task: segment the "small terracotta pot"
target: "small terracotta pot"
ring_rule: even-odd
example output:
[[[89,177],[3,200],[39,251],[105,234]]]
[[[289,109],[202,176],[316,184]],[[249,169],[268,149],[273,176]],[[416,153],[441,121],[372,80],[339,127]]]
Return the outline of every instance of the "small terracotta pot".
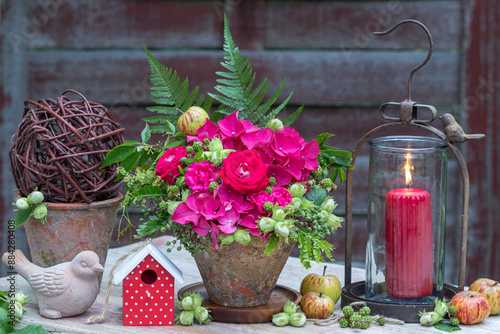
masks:
[[[116,218],[119,201],[123,196],[120,192],[116,198],[107,200],[95,202],[89,204],[79,203],[48,203],[48,220],[43,224],[31,218],[24,224],[31,255],[32,262],[42,267],[49,267],[59,263],[71,261],[78,253],[87,250],[93,251],[99,256],[100,264],[104,266],[110,241]]]
[[[254,307],[267,303],[283,268],[296,243],[286,243],[281,239],[275,250],[268,256],[264,253],[267,242],[261,238],[252,236],[252,244],[244,246],[234,241],[228,246],[218,250],[208,247],[206,252],[198,253],[195,259],[206,289],[211,301],[216,304],[229,307]]]

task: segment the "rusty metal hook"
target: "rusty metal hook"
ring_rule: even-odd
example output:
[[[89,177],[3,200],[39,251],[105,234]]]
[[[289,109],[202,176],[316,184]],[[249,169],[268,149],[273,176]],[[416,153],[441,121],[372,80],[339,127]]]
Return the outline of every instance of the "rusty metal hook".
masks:
[[[432,54],[433,48],[433,40],[430,32],[424,24],[419,21],[411,19],[406,19],[400,21],[394,26],[388,30],[381,32],[373,32],[374,35],[386,35],[390,33],[396,29],[396,28],[405,23],[411,23],[416,24],[423,28],[429,40],[429,50],[427,56],[423,62],[417,66],[411,71],[409,75],[408,88],[408,101],[411,101],[411,94],[413,74],[419,69],[423,67],[429,60]]]

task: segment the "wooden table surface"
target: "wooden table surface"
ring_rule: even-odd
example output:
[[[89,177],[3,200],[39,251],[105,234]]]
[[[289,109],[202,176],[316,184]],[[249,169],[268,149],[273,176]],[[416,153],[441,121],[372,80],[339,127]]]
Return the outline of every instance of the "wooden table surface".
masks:
[[[117,260],[133,248],[135,244],[109,250],[101,290],[94,305],[82,315],[74,317],[54,320],[41,317],[38,313],[38,308],[31,287],[22,277],[16,275],[16,291],[22,290],[31,297],[31,302],[25,306],[28,311],[22,318],[21,322],[15,326],[17,330],[30,324],[41,325],[51,333],[99,333],[114,334],[161,333],[165,334],[174,333],[229,333],[233,334],[248,333],[304,333],[361,332],[361,330],[348,328],[343,330],[338,323],[328,326],[318,326],[309,321],[304,327],[296,328],[291,326],[281,327],[275,326],[271,323],[249,324],[239,324],[212,322],[207,325],[150,327],[122,326],[122,307],[121,286],[112,286],[111,294],[105,322],[100,324],[87,324],[87,318],[100,314],[104,303],[106,287],[111,269]],[[313,263],[312,268],[307,270],[302,267],[298,259],[290,257],[277,283],[299,291],[301,280],[309,273],[322,273],[323,264]],[[202,280],[193,259],[186,250],[179,251],[173,250],[168,256],[184,273],[184,284],[176,283],[176,293],[182,287]],[[371,325],[367,333],[445,333],[432,327],[425,327],[418,324],[408,324],[401,325],[385,324],[385,326]],[[480,324],[472,325],[461,325],[462,333],[500,333],[500,315],[489,317]],[[343,284],[344,281],[344,266],[330,263],[327,271],[337,276]],[[353,282],[364,280],[364,269],[354,268],[353,273]],[[166,249],[165,242],[171,237],[154,238],[153,243],[162,250]],[[7,290],[8,285],[7,278],[0,278],[0,290]],[[338,314],[340,310],[340,299],[335,308],[334,314]],[[176,305],[175,314],[179,312],[178,304]]]

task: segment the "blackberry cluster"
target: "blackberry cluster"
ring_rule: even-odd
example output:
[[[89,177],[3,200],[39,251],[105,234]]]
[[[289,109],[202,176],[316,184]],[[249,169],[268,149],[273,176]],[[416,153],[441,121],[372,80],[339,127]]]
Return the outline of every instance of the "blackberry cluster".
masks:
[[[374,317],[370,316],[371,309],[366,306],[361,308],[358,312],[355,312],[352,306],[348,305],[343,307],[342,311],[343,313],[343,317],[339,319],[339,323],[342,328],[346,328],[348,327],[360,329],[367,329],[375,319],[379,325],[383,326],[386,321],[384,316]]]
[[[326,236],[332,234],[328,226],[323,220],[323,218],[320,214],[321,210],[319,207],[314,207],[307,210],[301,210],[297,213],[296,218],[297,222],[296,226],[303,229],[307,232],[316,234],[319,238],[324,239]]]

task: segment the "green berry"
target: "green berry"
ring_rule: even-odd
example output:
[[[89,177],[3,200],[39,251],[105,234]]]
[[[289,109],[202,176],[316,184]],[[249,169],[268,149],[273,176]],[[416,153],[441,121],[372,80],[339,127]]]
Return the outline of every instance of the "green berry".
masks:
[[[269,185],[272,186],[276,185],[277,181],[276,181],[275,177],[270,177],[269,180]]]
[[[344,306],[342,310],[344,315],[346,318],[350,318],[354,313],[354,308],[353,310],[352,306],[348,305],[346,306]]]
[[[270,202],[266,202],[263,207],[265,211],[270,212],[271,212],[273,208],[273,204]]]
[[[365,306],[363,307],[359,310],[359,314],[360,314],[364,316],[369,316],[371,311],[369,307]]]
[[[458,318],[453,317],[451,318],[450,319],[450,324],[451,326],[455,326],[455,327],[459,326],[460,322]]]
[[[210,143],[210,139],[209,138],[205,138],[204,140],[203,138],[203,144],[205,145],[209,145]]]
[[[215,182],[210,182],[209,185],[209,190],[212,192],[216,189],[219,184],[218,183],[214,181]]]
[[[201,142],[194,142],[192,145],[192,146],[195,151],[199,151],[203,149],[203,143]]]
[[[456,307],[454,306],[450,306],[449,309],[449,313],[453,315],[454,314],[456,313]]]
[[[352,323],[357,322],[361,320],[362,320],[362,316],[358,313],[356,313],[352,314],[349,318],[349,319],[351,322]]]
[[[314,176],[312,177],[318,177],[322,175],[323,170],[321,166],[319,166],[317,170],[310,171],[312,172],[310,173]]]
[[[349,320],[346,318],[340,318],[339,321],[340,326],[343,328],[347,328],[349,325]]]
[[[380,326],[384,326],[386,322],[386,321],[385,317],[381,316],[382,317],[379,317],[377,321]]]
[[[320,181],[320,186],[325,189],[328,189],[332,187],[333,183],[329,178],[325,178]]]
[[[272,193],[272,187],[270,186],[268,186],[263,190],[270,194]]]
[[[366,322],[359,322],[361,323],[361,327],[357,327],[362,329],[364,330],[368,329],[368,328],[370,324]]]
[[[189,154],[193,152],[194,150],[192,146],[187,146],[186,149],[186,153]]]

